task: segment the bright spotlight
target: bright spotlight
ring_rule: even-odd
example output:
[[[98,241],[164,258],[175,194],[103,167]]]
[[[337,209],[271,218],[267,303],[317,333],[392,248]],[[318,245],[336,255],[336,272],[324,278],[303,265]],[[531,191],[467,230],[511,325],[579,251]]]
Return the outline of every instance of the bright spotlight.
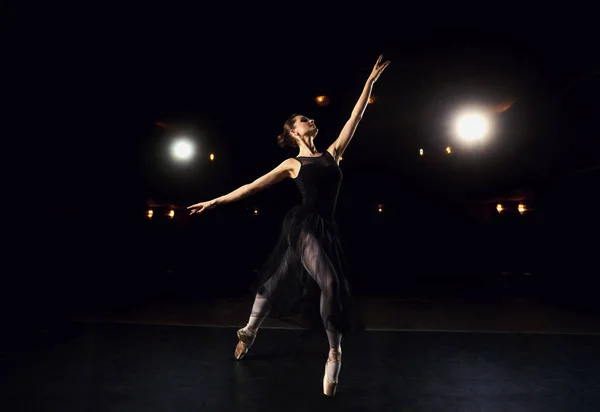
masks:
[[[182,160],[187,160],[192,157],[194,150],[192,145],[189,141],[181,139],[175,142],[172,147],[172,153],[175,158]]]
[[[488,120],[485,116],[475,113],[471,113],[459,117],[456,124],[456,132],[461,139],[468,141],[474,141],[483,138],[488,132]]]

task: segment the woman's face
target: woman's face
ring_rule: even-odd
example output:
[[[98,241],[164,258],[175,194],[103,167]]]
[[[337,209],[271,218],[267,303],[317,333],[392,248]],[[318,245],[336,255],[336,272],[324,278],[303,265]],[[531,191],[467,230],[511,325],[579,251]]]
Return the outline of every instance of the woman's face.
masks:
[[[305,116],[299,115],[296,118],[294,129],[296,133],[297,133],[299,137],[308,135],[314,138],[318,134],[318,129],[315,124],[313,119],[310,119]]]

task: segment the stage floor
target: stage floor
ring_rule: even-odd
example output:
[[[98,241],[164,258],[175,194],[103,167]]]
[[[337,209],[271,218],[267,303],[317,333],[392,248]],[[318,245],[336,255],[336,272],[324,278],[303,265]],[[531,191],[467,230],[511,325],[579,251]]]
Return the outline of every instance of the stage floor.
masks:
[[[3,410],[84,411],[300,411],[331,406],[336,410],[411,411],[508,411],[579,412],[600,410],[600,323],[593,314],[572,310],[559,310],[532,303],[492,304],[479,305],[455,302],[404,301],[396,299],[375,298],[363,301],[365,328],[346,337],[343,343],[343,364],[337,396],[329,399],[322,394],[322,379],[328,347],[324,331],[308,331],[285,322],[266,321],[247,357],[240,361],[234,360],[233,353],[237,340],[234,332],[247,321],[252,298],[231,298],[197,303],[154,303],[108,313],[86,313],[67,320],[40,324],[24,322],[8,329],[0,347]]]
[[[361,325],[367,330],[420,331],[445,331],[512,332],[600,334],[600,313],[593,311],[575,308],[571,305],[544,304],[531,299],[521,299],[515,298],[505,302],[489,303],[479,303],[458,299],[451,300],[406,298],[405,299],[376,296],[368,296],[357,299],[355,311]],[[253,296],[206,299],[161,299],[111,311],[101,310],[78,314],[72,317],[73,321],[148,324],[159,325],[214,326],[240,327],[247,323],[253,300]],[[300,323],[297,319],[292,318],[286,321],[266,319],[262,328],[286,328],[296,329]]]
[[[322,394],[321,381],[328,349],[325,333],[295,329],[262,329],[247,357],[240,361],[234,360],[235,328],[119,323],[67,323],[58,328],[42,331],[37,338],[20,345],[4,345],[2,352],[3,410],[36,411],[238,411],[305,411],[333,406],[335,410],[409,411],[490,411],[591,412],[600,410],[600,335],[400,331],[359,331],[343,342],[343,364],[337,396],[329,399]]]

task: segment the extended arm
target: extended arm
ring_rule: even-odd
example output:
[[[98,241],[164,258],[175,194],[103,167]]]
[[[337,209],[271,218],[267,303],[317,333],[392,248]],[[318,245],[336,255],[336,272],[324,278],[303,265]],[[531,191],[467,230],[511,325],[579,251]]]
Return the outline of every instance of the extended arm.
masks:
[[[389,65],[390,61],[380,64],[382,57],[380,55],[371,73],[364,86],[361,94],[352,112],[350,117],[344,126],[338,137],[328,149],[333,154],[335,159],[338,161],[346,149],[354,134],[358,125],[361,120],[370,98],[373,86],[385,68]]]
[[[231,192],[223,196],[214,199],[215,205],[222,205],[237,201],[266,189],[276,183],[286,178],[291,177],[292,166],[295,161],[292,159],[287,159],[269,172],[250,183],[246,184]]]
[[[284,179],[292,176],[296,160],[292,159],[287,159],[271,171],[248,184],[242,186],[227,194],[206,202],[201,202],[188,207],[187,209],[192,209],[190,214],[201,213],[205,210],[210,209],[218,205],[223,205],[237,201],[263,190]]]

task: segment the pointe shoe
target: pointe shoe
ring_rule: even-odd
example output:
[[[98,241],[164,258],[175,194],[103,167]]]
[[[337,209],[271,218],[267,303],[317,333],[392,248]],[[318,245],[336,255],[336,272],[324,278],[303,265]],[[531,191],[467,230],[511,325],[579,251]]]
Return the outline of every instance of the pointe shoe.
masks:
[[[329,354],[328,359],[325,366],[325,371],[323,379],[323,391],[325,395],[331,397],[335,395],[339,381],[339,377],[334,380],[333,377],[327,374],[327,365],[330,363],[335,363],[342,364],[341,355],[341,347],[336,351],[330,350]]]
[[[241,360],[245,356],[255,340],[256,334],[252,334],[247,332],[242,328],[237,331],[237,336],[239,340],[237,346],[236,346],[234,355],[237,360]]]

